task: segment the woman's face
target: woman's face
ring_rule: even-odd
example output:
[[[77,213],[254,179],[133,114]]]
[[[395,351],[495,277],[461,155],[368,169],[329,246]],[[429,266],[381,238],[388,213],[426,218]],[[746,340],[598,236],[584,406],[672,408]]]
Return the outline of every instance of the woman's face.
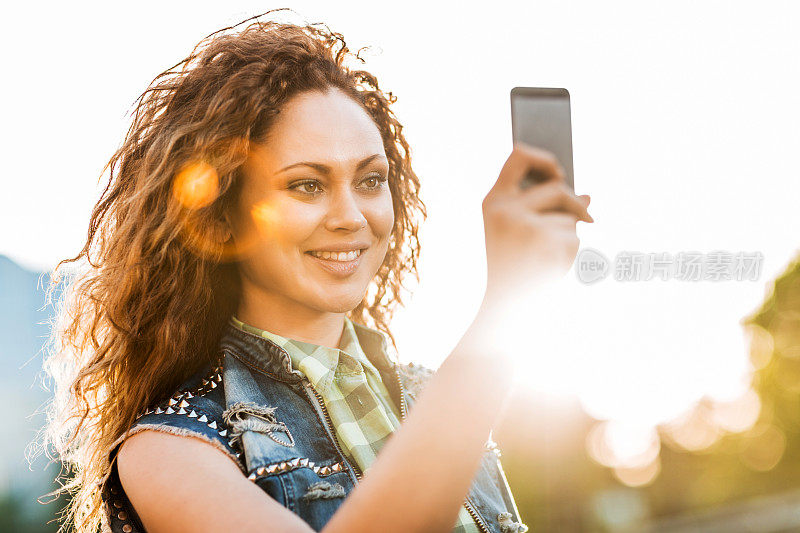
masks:
[[[256,299],[292,308],[298,305],[322,312],[344,313],[359,305],[386,254],[394,220],[392,197],[386,180],[389,168],[379,130],[370,117],[357,103],[336,88],[325,92],[304,92],[290,99],[282,109],[265,142],[253,149],[246,163],[238,210],[232,224],[234,241],[244,250],[239,265],[245,291],[254,291]]]

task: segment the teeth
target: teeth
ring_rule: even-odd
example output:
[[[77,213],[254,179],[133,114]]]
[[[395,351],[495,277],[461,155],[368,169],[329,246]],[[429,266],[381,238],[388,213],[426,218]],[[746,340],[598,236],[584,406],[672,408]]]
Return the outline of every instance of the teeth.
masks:
[[[344,252],[331,252],[327,251],[319,252],[313,251],[309,253],[315,256],[324,259],[339,261],[351,261],[357,258],[361,254],[361,250],[354,250],[356,251]]]

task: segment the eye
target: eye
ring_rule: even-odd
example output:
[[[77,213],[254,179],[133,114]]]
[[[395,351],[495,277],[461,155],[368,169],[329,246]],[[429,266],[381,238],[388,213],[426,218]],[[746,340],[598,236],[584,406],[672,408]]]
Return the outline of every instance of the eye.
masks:
[[[362,183],[366,184],[368,189],[380,189],[383,183],[389,179],[381,174],[373,174],[365,179]]]
[[[304,180],[292,184],[287,188],[290,190],[295,190],[307,195],[312,195],[314,196],[321,193],[322,191],[320,183],[316,180]],[[362,180],[362,187],[368,191],[379,191],[388,178],[380,173],[375,173]]]
[[[309,194],[316,194],[320,192],[319,182],[315,181],[304,181],[290,185],[289,189],[293,190],[297,190],[304,193]]]

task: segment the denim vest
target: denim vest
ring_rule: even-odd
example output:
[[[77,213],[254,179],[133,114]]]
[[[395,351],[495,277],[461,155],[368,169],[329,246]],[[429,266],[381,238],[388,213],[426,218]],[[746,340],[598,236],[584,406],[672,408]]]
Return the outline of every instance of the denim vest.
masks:
[[[128,431],[115,442],[109,457],[113,465],[108,481],[100,487],[106,521],[112,532],[145,532],[144,527],[120,484],[115,458],[119,445],[130,435],[149,429],[199,438],[216,447],[234,461],[244,475],[279,503],[302,518],[315,531],[321,530],[363,475],[343,454],[322,399],[303,374],[293,368],[287,353],[270,341],[228,325],[221,339],[218,361],[187,379],[169,400],[142,413]],[[521,533],[528,529],[522,523],[499,459],[500,453],[495,443],[489,438],[480,464],[463,505],[484,533]],[[381,375],[385,385],[405,418],[431,371],[413,364],[404,365],[371,356],[378,347],[385,349],[386,339],[377,332],[354,323],[360,344]]]

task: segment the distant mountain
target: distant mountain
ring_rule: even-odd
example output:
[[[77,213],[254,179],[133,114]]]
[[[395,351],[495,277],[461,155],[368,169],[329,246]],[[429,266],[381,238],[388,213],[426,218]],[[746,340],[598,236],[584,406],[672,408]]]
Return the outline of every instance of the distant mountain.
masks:
[[[49,334],[49,321],[53,313],[53,306],[45,306],[45,294],[50,278],[48,274],[26,270],[6,257],[0,255],[0,417],[3,436],[0,444],[0,530],[29,531],[55,531],[54,526],[44,524],[66,500],[63,496],[54,504],[45,506],[37,502],[36,498],[52,490],[53,479],[59,470],[60,464],[52,464],[46,468],[48,458],[41,454],[30,466],[25,456],[26,449],[35,438],[45,422],[44,414],[33,414],[42,411],[51,394],[43,388],[42,351]],[[9,502],[15,502],[12,510]]]

